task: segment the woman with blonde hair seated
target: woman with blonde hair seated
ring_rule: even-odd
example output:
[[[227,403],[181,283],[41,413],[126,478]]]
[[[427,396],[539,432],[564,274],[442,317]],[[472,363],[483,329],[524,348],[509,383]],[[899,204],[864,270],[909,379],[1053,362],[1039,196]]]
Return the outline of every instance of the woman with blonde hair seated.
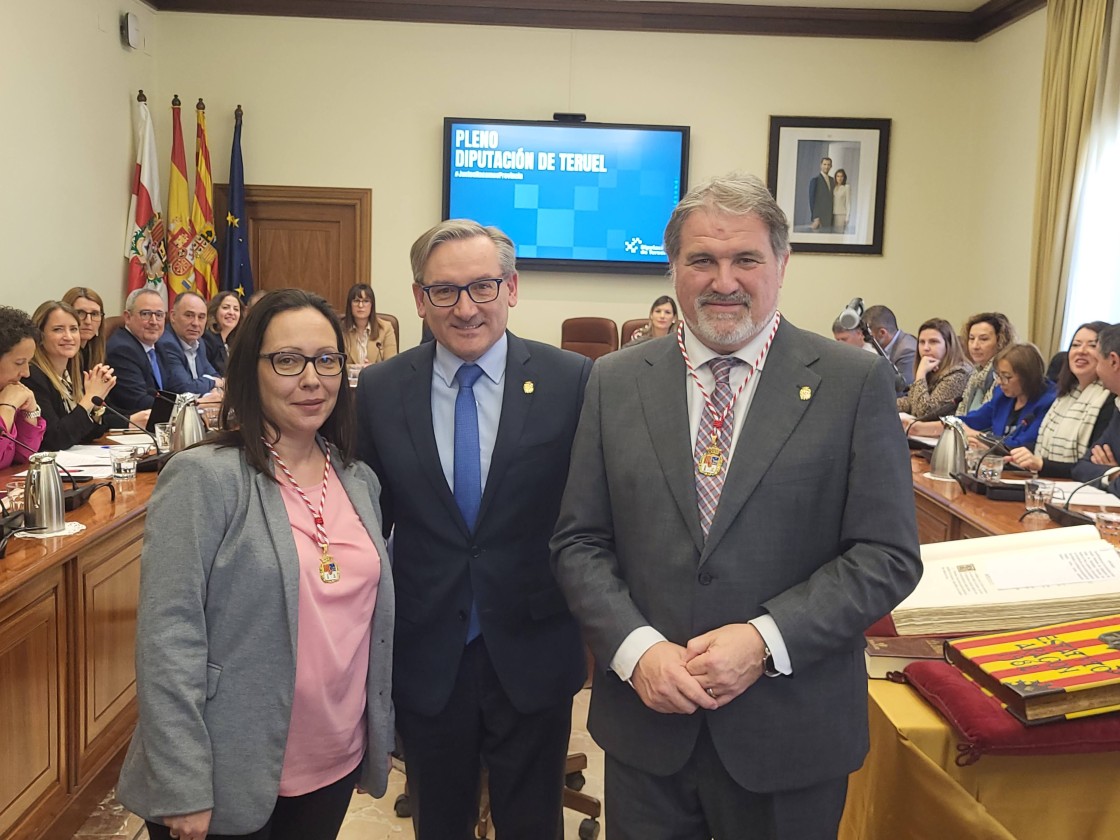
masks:
[[[968,358],[973,367],[955,414],[962,416],[978,408],[990,399],[996,386],[994,359],[998,353],[1016,341],[1014,329],[1006,315],[996,312],[984,312],[973,315],[966,321],[961,337]]]
[[[60,301],[47,301],[38,307],[32,317],[32,321],[42,334],[32,358],[27,385],[35,396],[47,425],[40,448],[47,451],[67,449],[77,444],[90,442],[105,433],[110,426],[104,417],[104,408],[96,405],[93,398],[105,399],[117,382],[113,369],[105,364],[98,364],[83,374],[79,359],[81,343],[79,317],[74,307]],[[147,422],[149,411],[145,410],[132,415],[133,421],[142,426]]]
[[[908,424],[916,417],[938,416],[952,413],[957,399],[961,397],[971,371],[951,324],[942,318],[932,318],[921,324],[918,333],[918,351],[915,358],[914,379],[906,395],[897,398],[897,408],[904,422]]]
[[[1043,419],[1036,444],[1033,449],[1023,446],[1011,450],[1011,462],[1046,477],[1070,478],[1073,466],[1087,451],[1091,442],[1100,436],[1111,420],[1115,407],[1110,393],[1097,378],[1097,363],[1100,358],[1097,348],[1098,334],[1109,325],[1101,320],[1082,324],[1075,333],[1058,377],[1057,398]]]
[[[647,323],[635,330],[628,338],[624,336],[624,346],[632,346],[646,341],[653,338],[662,337],[670,334],[675,330],[677,315],[677,307],[672,297],[664,295],[657,298],[652,304]]]

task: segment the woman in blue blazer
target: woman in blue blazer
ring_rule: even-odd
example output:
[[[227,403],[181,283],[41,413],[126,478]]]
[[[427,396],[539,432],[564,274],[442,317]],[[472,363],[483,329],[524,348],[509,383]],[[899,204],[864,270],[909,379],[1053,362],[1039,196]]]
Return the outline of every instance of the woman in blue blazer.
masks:
[[[174,456],[160,476],[149,505],[142,556],[136,656],[139,722],[123,766],[118,792],[121,803],[145,819],[151,840],[217,840],[248,836],[256,840],[334,840],[356,784],[378,796],[384,794],[394,733],[391,693],[394,591],[378,506],[380,487],[370,468],[352,457],[355,427],[352,390],[346,386],[344,341],[338,318],[322,298],[289,288],[269,293],[253,308],[231,353],[219,436]]]
[[[1017,447],[1034,447],[1043,418],[1056,398],[1056,386],[1045,378],[1045,362],[1034,344],[1012,344],[997,355],[995,362],[996,378],[999,386],[990,400],[962,417],[970,441],[977,441],[982,433],[1001,439],[1008,450]]]

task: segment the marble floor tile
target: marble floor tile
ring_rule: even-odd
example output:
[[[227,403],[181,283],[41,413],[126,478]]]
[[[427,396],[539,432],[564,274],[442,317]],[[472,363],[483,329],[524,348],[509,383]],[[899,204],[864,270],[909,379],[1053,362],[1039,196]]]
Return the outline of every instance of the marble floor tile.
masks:
[[[122,838],[122,840],[134,840],[142,833],[146,839],[146,833],[142,820],[129,812],[115,799],[115,791],[111,791],[97,807],[81,827],[73,836],[73,840],[103,840],[107,838]]]

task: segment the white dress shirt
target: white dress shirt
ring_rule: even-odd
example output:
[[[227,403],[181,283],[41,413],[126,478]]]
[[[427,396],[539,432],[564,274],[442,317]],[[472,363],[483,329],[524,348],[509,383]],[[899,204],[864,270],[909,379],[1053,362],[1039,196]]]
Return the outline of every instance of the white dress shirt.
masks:
[[[732,355],[744,362],[731,368],[730,379],[732,394],[736,393],[750,374],[750,379],[734,402],[731,450],[724,455],[724,469],[729,475],[740,434],[753,399],[765,360],[759,363],[759,358],[770,337],[777,314],[754,338]],[[657,629],[647,625],[636,629],[629,634],[612,657],[610,667],[622,680],[629,681],[640,658],[653,645],[666,639]],[[777,672],[787,675],[793,673],[788,652],[776,623],[769,614],[763,614],[749,621],[759,632],[770,651]],[[684,342],[688,357],[709,398],[714,393],[715,378],[706,362],[721,355],[702,344],[685,325]],[[707,410],[705,398],[686,369],[685,383],[691,445],[690,450],[694,448],[703,412]]]

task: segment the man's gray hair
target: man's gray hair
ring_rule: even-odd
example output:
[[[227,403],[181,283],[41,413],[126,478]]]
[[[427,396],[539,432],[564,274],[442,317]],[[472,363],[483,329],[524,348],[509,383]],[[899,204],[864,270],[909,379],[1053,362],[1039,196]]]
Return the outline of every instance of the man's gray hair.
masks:
[[[129,312],[134,312],[136,300],[141,296],[147,294],[152,294],[161,298],[162,303],[162,297],[158,291],[152,288],[146,287],[142,287],[129,293],[125,301],[124,309]]]
[[[475,221],[463,219],[452,219],[441,222],[424,233],[413,244],[410,251],[410,258],[414,284],[424,285],[424,267],[432,252],[439,246],[450,241],[465,240],[478,237],[487,237],[493,242],[497,249],[502,279],[510,279],[516,271],[515,246],[511,239],[497,227],[481,225]]]
[[[725,176],[713,178],[692,188],[680,201],[674,210],[665,229],[664,246],[670,261],[675,261],[681,249],[681,232],[686,219],[697,209],[711,210],[735,216],[756,215],[769,228],[771,248],[780,262],[784,262],[789,252],[789,221],[764,183],[756,176],[745,173],[732,173]]]
[[[1107,359],[1111,353],[1115,353],[1120,357],[1120,323],[1106,327],[1098,333],[1097,340],[1097,350],[1100,356]]]

